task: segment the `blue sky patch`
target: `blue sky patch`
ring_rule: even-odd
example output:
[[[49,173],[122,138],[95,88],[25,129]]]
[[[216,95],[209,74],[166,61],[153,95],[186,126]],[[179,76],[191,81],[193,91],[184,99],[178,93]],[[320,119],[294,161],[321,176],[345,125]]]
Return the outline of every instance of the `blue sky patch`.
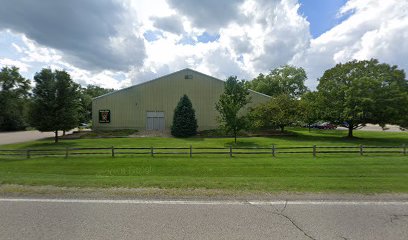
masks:
[[[24,44],[22,40],[20,35],[14,34],[10,32],[4,31],[0,31],[0,50],[1,48],[0,58],[4,58],[4,57],[13,59],[16,57],[22,57],[23,55],[17,52],[15,48],[13,47],[12,43],[14,43],[19,46],[24,46]]]
[[[207,32],[205,32],[203,33],[197,37],[197,40],[200,42],[205,43],[217,41],[220,37],[220,35],[218,34],[212,35]]]
[[[339,24],[350,16],[352,13],[347,14],[339,18],[337,14],[339,10],[348,0],[299,0],[301,6],[299,10],[300,14],[304,15],[310,23],[310,30],[313,38],[316,38],[333,27]]]
[[[178,44],[187,45],[194,45],[196,44],[196,40],[191,37],[192,36],[187,36],[185,35],[178,43]]]
[[[147,30],[149,31],[146,31],[143,35],[146,40],[150,42],[156,41],[157,40],[163,36],[161,31],[155,30],[156,31],[151,30]]]

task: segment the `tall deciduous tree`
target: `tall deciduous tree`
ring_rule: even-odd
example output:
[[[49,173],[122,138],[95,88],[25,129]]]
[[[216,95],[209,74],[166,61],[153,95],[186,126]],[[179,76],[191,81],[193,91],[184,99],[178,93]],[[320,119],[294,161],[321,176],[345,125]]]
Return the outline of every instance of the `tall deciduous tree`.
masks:
[[[219,100],[216,104],[216,108],[220,115],[219,116],[218,120],[222,128],[228,133],[233,133],[235,142],[236,144],[237,133],[241,130],[245,128],[247,124],[247,119],[245,115],[239,114],[240,110],[246,105],[250,102],[249,91],[245,85],[245,81],[241,80],[237,80],[237,76],[230,76],[227,80],[224,85],[224,91],[221,95]]]
[[[272,128],[274,129],[279,128],[283,133],[286,126],[290,125],[300,120],[299,113],[299,100],[293,98],[286,94],[282,94],[272,98],[269,102],[260,105],[256,107],[251,110],[251,116],[252,122],[256,128],[266,129],[267,128]]]
[[[396,123],[400,120],[402,115],[407,112],[408,99],[407,91],[408,87],[404,71],[384,63],[380,63],[375,59],[360,61],[355,60],[342,64],[338,64],[334,67],[326,71],[321,78],[317,88],[322,101],[321,104],[325,119],[336,123],[345,125],[349,130],[348,136],[353,138],[353,130],[368,123],[384,125],[388,123]]]
[[[34,78],[36,85],[33,91],[33,102],[30,112],[31,120],[31,125],[41,131],[51,131],[55,132],[55,142],[58,142],[58,130],[66,131],[78,126],[79,120],[79,113],[80,107],[79,98],[80,94],[79,90],[80,88],[78,84],[74,83],[67,72],[58,70],[54,71],[50,69],[42,69],[41,72],[35,74]]]
[[[186,94],[180,100],[174,111],[173,123],[171,129],[171,134],[176,137],[187,137],[196,135],[197,131],[197,120],[195,116],[195,111],[190,100]]]
[[[273,97],[284,94],[288,95],[294,98],[298,98],[308,90],[304,83],[307,78],[306,71],[302,68],[298,68],[288,65],[283,66],[272,70],[268,75],[260,74],[248,84],[249,88]]]
[[[21,76],[17,67],[2,67],[0,74],[0,130],[8,131],[25,129],[26,125],[25,113],[27,106],[30,87],[30,81]]]
[[[302,96],[299,103],[299,116],[302,121],[307,124],[310,132],[311,126],[311,125],[322,119],[321,107],[319,101],[319,96],[318,92],[308,92],[303,95]]]

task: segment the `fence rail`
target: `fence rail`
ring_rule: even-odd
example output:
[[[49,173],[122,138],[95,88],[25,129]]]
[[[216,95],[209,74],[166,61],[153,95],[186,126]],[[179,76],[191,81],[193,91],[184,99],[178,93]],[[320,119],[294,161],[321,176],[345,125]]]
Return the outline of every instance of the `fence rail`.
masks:
[[[358,154],[362,156],[368,154],[396,154],[407,155],[407,145],[397,146],[319,146],[315,145],[311,146],[277,146],[273,145],[269,147],[235,147],[231,146],[227,147],[198,147],[194,148],[191,144],[189,147],[106,147],[63,148],[57,149],[0,149],[0,156],[23,156],[29,158],[36,156],[63,156],[66,158],[77,155],[109,155],[113,157],[117,155],[149,155],[153,157],[156,155],[189,155],[191,159],[195,155],[229,155],[230,158],[236,155],[270,155],[273,157],[283,154],[296,154],[311,155],[315,157],[319,154],[338,154],[343,153]]]

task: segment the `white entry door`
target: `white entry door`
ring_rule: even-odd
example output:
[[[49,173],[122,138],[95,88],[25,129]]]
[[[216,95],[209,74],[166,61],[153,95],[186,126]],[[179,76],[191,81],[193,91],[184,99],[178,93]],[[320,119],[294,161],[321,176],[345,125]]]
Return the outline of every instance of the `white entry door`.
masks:
[[[146,127],[147,130],[164,130],[165,126],[164,121],[164,112],[147,112],[147,116]]]

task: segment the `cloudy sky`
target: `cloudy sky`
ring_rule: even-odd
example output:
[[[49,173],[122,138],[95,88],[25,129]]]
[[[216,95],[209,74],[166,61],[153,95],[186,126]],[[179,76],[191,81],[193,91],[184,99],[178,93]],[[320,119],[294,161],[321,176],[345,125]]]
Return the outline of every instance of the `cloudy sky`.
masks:
[[[251,79],[261,73],[266,73],[279,66],[289,64],[305,68],[308,75],[307,85],[313,89],[323,72],[337,63],[357,59],[377,58],[381,61],[396,65],[408,71],[408,0],[221,0],[69,0],[0,0],[0,67],[13,65],[17,66],[25,77],[32,79],[34,73],[45,67],[67,70],[75,81],[83,85],[92,84],[119,89],[188,67],[222,79],[234,74],[243,79]]]

